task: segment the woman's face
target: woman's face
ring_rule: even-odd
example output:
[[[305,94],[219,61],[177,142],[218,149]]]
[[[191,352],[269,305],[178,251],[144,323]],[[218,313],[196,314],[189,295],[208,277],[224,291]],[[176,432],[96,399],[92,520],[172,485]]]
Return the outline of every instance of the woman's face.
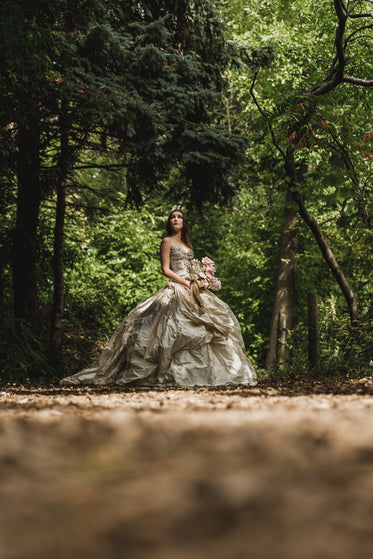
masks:
[[[184,222],[183,218],[183,214],[179,211],[173,211],[169,219],[172,230],[176,233],[182,230]]]

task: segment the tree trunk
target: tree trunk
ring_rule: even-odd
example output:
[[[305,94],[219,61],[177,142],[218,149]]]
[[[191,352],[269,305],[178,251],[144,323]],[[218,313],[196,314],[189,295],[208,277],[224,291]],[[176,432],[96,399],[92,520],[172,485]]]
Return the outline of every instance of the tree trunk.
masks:
[[[5,261],[5,257],[4,242],[3,237],[0,233],[0,314],[2,311],[3,302],[4,288],[4,273]]]
[[[59,373],[62,369],[62,332],[63,320],[64,298],[64,266],[63,262],[64,240],[65,197],[65,181],[59,178],[57,186],[57,194],[56,217],[54,236],[54,247],[53,264],[54,280],[53,303],[51,322],[50,343],[50,357],[53,364]]]
[[[58,163],[58,170],[57,193],[56,216],[54,235],[54,245],[53,264],[54,280],[53,305],[51,321],[50,342],[50,346],[49,351],[51,360],[57,371],[61,372],[63,367],[62,362],[62,345],[63,323],[64,301],[64,233],[66,201],[66,181],[69,153],[69,128],[67,118],[67,109],[64,105],[61,109],[60,122],[61,126],[60,147],[60,155]]]
[[[286,322],[286,327],[288,330],[292,328],[293,318],[293,309],[295,286],[296,264],[296,256],[299,244],[299,232],[296,226],[297,218],[296,211],[291,207],[292,197],[292,192],[288,190],[286,198],[286,205],[284,210],[285,222],[282,228],[279,245],[278,264],[275,291],[275,297],[270,327],[269,348],[265,362],[265,368],[270,369],[274,364],[278,357],[277,352],[278,329],[279,325],[278,319],[280,314],[284,315]],[[283,358],[285,363],[288,357],[289,351],[285,344]]]
[[[319,326],[318,303],[318,299],[317,294],[313,293],[308,293],[308,346],[309,360],[312,366],[318,369],[320,365],[320,337]]]
[[[279,363],[285,366],[286,358],[286,349],[287,351],[286,342],[287,327],[286,320],[286,314],[280,313],[278,317],[278,329],[277,352],[277,358]]]
[[[344,296],[348,306],[350,317],[352,322],[356,322],[358,318],[358,308],[356,299],[353,292],[350,287],[331,250],[323,234],[319,225],[316,220],[308,211],[305,206],[303,196],[298,192],[293,192],[294,198],[298,204],[299,208],[299,213],[311,230],[321,250],[322,254],[337,282]]]
[[[17,212],[14,236],[12,271],[13,275],[14,310],[16,318],[25,319],[30,325],[33,331],[37,332],[39,328],[39,310],[37,292],[36,257],[37,245],[37,232],[40,203],[40,181],[39,177],[40,171],[40,137],[38,125],[29,122],[27,127],[19,124],[17,136],[18,144],[17,179],[18,184],[17,203]]]

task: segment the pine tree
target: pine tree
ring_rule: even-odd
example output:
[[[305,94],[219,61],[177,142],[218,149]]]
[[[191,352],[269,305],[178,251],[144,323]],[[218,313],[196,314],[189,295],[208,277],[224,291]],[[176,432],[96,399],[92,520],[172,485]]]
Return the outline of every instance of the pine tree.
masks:
[[[224,70],[235,55],[225,41],[222,20],[213,0],[180,1],[175,0],[132,2],[121,0],[16,0],[3,0],[0,9],[0,68],[3,79],[0,91],[0,132],[5,146],[1,154],[1,167],[10,185],[16,186],[17,214],[13,239],[12,258],[15,316],[27,320],[34,330],[38,331],[37,259],[39,207],[45,196],[52,192],[58,192],[55,250],[55,318],[60,324],[63,307],[63,283],[62,278],[64,198],[76,166],[95,167],[106,151],[117,154],[113,169],[124,168],[128,199],[141,203],[143,194],[158,188],[171,169],[178,168],[185,178],[190,199],[200,203],[206,199],[222,199],[229,193],[228,171],[242,158],[243,141],[214,120],[214,111],[225,85]],[[87,163],[87,149],[92,159]]]

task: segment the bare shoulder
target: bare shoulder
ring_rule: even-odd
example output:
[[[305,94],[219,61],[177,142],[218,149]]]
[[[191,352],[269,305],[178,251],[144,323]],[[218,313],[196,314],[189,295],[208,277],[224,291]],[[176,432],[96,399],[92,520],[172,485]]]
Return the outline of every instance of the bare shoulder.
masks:
[[[160,247],[160,256],[162,268],[162,272],[164,273],[165,269],[169,267],[170,258],[171,250],[171,238],[169,237],[165,237],[162,241]]]
[[[172,237],[164,237],[161,243],[161,250],[166,250],[171,248],[172,244]]]

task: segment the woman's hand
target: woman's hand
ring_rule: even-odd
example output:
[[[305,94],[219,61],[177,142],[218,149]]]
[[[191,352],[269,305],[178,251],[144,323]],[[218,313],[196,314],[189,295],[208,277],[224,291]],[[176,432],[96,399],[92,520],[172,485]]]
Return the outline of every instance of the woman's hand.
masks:
[[[203,283],[199,280],[195,280],[192,282],[187,280],[187,283],[185,285],[190,288],[193,282],[194,283],[198,286],[199,289],[203,289],[204,287]]]

